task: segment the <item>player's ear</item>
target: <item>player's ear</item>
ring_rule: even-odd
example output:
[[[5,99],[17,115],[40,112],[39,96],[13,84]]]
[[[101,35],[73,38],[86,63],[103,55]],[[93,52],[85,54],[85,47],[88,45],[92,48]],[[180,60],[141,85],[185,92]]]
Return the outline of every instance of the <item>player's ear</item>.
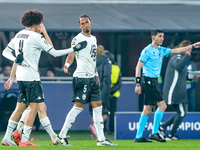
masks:
[[[152,40],[156,40],[154,39],[155,37],[153,34],[152,36]]]

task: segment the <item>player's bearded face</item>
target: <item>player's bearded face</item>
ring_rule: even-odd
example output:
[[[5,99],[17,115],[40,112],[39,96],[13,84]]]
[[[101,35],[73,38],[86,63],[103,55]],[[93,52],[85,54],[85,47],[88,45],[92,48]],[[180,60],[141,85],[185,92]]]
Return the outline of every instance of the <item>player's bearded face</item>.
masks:
[[[82,18],[80,20],[79,26],[82,30],[84,33],[90,33],[91,29],[91,24],[90,20],[86,17]]]
[[[84,29],[84,32],[89,33],[90,31],[86,26]]]
[[[83,29],[85,33],[89,33],[90,31],[88,27],[86,27]]]

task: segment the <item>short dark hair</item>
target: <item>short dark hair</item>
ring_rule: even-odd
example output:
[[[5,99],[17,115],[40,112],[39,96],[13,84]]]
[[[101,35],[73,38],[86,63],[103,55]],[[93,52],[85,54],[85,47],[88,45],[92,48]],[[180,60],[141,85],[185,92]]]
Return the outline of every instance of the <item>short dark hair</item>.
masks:
[[[156,36],[158,32],[159,33],[165,33],[161,30],[157,29],[156,30],[152,30],[151,32],[151,36]]]
[[[22,16],[21,21],[22,25],[24,25],[26,27],[30,27],[34,25],[37,25],[43,22],[43,13],[37,10],[27,10]]]
[[[88,15],[84,14],[82,14],[81,16],[80,14],[79,21],[80,24],[80,19],[86,17],[91,21],[90,17]]]

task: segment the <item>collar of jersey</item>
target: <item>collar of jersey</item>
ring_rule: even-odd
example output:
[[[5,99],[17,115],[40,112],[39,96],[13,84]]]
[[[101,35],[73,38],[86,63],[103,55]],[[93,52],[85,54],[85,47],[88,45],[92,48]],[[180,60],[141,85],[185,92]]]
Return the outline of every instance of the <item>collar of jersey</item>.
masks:
[[[86,35],[82,32],[81,32],[84,36],[89,37],[91,37],[91,34],[90,36]]]
[[[37,34],[41,34],[39,33],[38,33],[32,30],[28,29],[25,28],[24,30],[32,31],[33,32]]]
[[[156,50],[160,50],[161,46],[159,45],[157,49],[152,46],[154,45],[150,44],[150,46]]]

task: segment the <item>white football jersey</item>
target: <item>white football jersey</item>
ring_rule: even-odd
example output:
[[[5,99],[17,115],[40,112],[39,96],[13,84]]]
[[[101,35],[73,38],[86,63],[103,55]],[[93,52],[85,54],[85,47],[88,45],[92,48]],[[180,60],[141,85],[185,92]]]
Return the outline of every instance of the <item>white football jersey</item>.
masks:
[[[97,43],[96,37],[92,35],[90,36],[88,36],[82,33],[82,32],[73,38],[72,43],[71,42],[72,47],[83,41],[87,41],[87,47],[77,52],[76,53],[76,57],[77,67],[73,75],[73,77],[86,78],[90,78],[95,76],[96,61]]]
[[[40,76],[38,70],[38,66],[41,53],[43,50],[47,52],[54,48],[49,44],[47,42],[44,37],[40,34],[33,31],[32,30],[24,29],[17,33],[13,39],[12,39],[8,45],[8,49],[9,48],[15,51],[15,55],[17,56],[20,52],[24,52],[23,53],[24,60],[21,65],[17,65],[16,77],[17,81],[34,81],[34,80],[38,81],[40,80]]]

